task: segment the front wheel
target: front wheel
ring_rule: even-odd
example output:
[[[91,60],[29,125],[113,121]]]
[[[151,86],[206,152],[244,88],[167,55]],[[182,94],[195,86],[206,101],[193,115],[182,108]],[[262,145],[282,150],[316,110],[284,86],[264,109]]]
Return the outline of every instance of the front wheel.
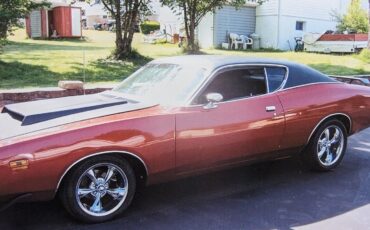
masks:
[[[343,123],[337,120],[331,120],[324,123],[315,133],[309,144],[307,149],[305,153],[305,159],[311,169],[321,171],[328,171],[333,169],[337,167],[341,162],[343,158],[346,151],[347,143],[347,133]]]
[[[99,156],[87,160],[76,166],[66,179],[61,189],[60,194],[62,202],[68,212],[76,218],[82,221],[92,223],[104,222],[118,215],[128,208],[133,198],[135,192],[136,184],[134,172],[128,162],[123,159],[109,156]]]

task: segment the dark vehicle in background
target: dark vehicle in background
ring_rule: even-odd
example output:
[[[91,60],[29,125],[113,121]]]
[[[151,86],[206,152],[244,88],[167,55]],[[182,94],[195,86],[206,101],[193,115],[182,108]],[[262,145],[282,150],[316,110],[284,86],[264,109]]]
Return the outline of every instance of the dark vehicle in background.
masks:
[[[364,76],[359,75],[357,76],[330,76],[337,80],[341,82],[342,82],[350,84],[361,85],[366,86],[370,86],[370,76],[368,75],[362,75]]]
[[[115,20],[108,20],[107,22],[103,23],[96,23],[93,25],[94,29],[94,30],[98,30],[103,31],[101,30],[110,31],[115,31],[115,29],[116,25]]]

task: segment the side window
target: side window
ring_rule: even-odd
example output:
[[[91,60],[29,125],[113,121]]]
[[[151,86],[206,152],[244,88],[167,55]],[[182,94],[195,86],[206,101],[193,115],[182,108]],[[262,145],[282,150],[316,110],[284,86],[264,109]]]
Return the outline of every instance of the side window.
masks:
[[[219,73],[212,81],[200,94],[195,100],[193,104],[207,104],[206,95],[209,93],[220,93],[223,97],[223,101],[228,101],[237,99],[241,98],[250,97],[267,93],[265,74],[263,67],[251,67],[247,68],[243,68],[223,71]]]
[[[273,92],[280,88],[285,78],[286,74],[286,69],[281,67],[266,67],[266,72],[268,80],[269,92]]]

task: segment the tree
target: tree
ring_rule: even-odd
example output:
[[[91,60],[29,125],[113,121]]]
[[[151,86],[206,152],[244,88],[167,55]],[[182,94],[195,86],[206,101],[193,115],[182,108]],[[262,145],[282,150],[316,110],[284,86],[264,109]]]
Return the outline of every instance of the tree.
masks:
[[[116,42],[115,40],[116,47],[113,55],[115,59],[126,59],[131,58],[133,53],[132,46],[133,37],[135,32],[135,27],[137,23],[141,13],[147,12],[148,8],[147,4],[151,1],[149,0],[102,0],[102,2],[105,7],[116,21]]]
[[[199,50],[199,46],[196,42],[195,31],[201,21],[206,14],[210,12],[213,12],[217,9],[221,9],[224,5],[228,4],[236,7],[237,8],[241,6],[246,3],[246,0],[161,0],[162,4],[169,6],[171,9],[180,15],[182,15],[184,21],[187,40],[187,46],[186,48],[189,53],[195,53]],[[257,0],[258,5],[269,0]]]
[[[347,31],[353,33],[367,33],[369,28],[368,23],[369,17],[368,19],[368,14],[365,9],[363,9],[361,4],[361,0],[352,0],[351,3],[348,8],[347,12],[343,17],[339,18],[339,23],[337,27],[338,31],[341,32]]]
[[[23,18],[32,10],[36,8],[44,6],[48,6],[49,4],[43,1],[35,2],[31,0],[1,0],[0,3],[0,48],[4,44],[8,36],[13,30],[16,25],[17,27],[19,23],[19,19]]]

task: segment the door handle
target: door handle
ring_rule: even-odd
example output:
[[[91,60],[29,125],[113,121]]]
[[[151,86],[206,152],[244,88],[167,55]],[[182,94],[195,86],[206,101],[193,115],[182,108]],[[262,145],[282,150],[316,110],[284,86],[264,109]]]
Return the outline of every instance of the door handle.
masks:
[[[274,106],[267,106],[266,108],[266,112],[272,112],[276,111],[276,107]]]

